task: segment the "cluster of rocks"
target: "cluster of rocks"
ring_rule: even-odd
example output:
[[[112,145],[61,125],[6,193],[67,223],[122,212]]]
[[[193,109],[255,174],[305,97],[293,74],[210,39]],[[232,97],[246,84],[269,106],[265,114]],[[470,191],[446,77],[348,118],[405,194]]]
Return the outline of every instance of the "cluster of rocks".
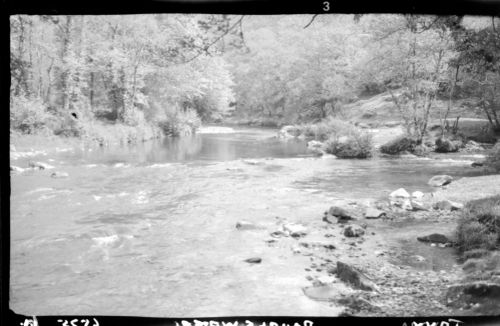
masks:
[[[11,165],[10,168],[10,172],[16,174],[20,174],[27,171],[47,170],[54,169],[55,167],[47,163],[41,162],[36,162],[30,161],[27,168],[22,168],[17,166]],[[61,171],[56,171],[51,174],[51,177],[56,178],[65,178],[69,177],[69,173]]]

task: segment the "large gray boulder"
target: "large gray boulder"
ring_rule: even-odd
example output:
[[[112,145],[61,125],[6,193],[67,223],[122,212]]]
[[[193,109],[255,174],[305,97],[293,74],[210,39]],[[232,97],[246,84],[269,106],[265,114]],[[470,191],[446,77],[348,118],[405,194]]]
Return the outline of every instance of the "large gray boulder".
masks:
[[[365,234],[365,230],[361,227],[356,225],[349,225],[351,226],[347,226],[344,230],[344,236],[349,237],[357,237],[361,236]]]
[[[434,234],[426,235],[428,236],[417,237],[417,240],[423,242],[438,243],[445,244],[453,242],[449,239],[449,238],[442,234],[436,233],[432,233]]]
[[[350,210],[340,206],[332,206],[325,214],[323,220],[329,223],[334,223],[334,219],[336,219],[338,223],[346,222],[346,221],[354,219],[353,214]]]
[[[354,267],[340,261],[338,261],[337,266],[336,273],[339,279],[346,283],[348,283],[354,287],[362,290],[369,291],[378,291],[376,284],[372,281],[360,271]]]
[[[457,152],[460,148],[462,144],[460,141],[454,141],[449,139],[443,138],[437,138],[435,142],[435,151],[438,152],[444,153],[453,152]]]
[[[429,185],[435,187],[440,187],[448,184],[452,182],[454,178],[448,175],[435,175],[437,176],[433,176],[428,182]]]
[[[391,193],[389,196],[389,199],[391,206],[405,210],[411,211],[413,208],[411,202],[411,197],[409,193],[403,188],[399,188]]]

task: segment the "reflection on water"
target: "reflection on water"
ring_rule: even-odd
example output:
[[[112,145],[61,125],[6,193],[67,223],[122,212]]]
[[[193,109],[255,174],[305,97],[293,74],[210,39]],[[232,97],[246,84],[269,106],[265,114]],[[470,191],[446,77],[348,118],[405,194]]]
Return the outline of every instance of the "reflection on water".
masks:
[[[238,128],[236,132],[230,133],[226,131],[222,133],[202,133],[175,139],[169,138],[157,141],[152,141],[134,146],[119,146],[107,148],[97,148],[92,151],[80,151],[76,153],[82,160],[108,164],[114,164],[120,162],[131,162],[137,164],[168,162],[196,162],[219,161],[228,161],[243,158],[257,158],[270,157],[281,158],[301,156],[308,156],[306,142],[299,140],[284,142],[276,138],[277,129],[248,128]],[[72,159],[75,154],[68,153],[59,157]]]

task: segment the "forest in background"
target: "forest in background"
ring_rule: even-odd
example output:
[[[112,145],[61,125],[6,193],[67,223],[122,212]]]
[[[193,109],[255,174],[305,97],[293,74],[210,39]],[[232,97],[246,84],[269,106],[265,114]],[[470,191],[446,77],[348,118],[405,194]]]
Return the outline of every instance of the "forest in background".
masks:
[[[279,126],[284,124],[315,122],[339,115],[349,104],[385,92],[389,94],[409,135],[420,142],[428,129],[429,118],[436,113],[436,100],[449,103],[439,114],[443,121],[456,100],[465,99],[465,105],[489,121],[492,130],[500,130],[500,42],[499,19],[492,17],[419,16],[411,15],[300,15],[265,16],[193,15],[155,14],[120,16],[11,16],[11,106],[10,111],[11,131],[30,134],[37,133],[84,137],[104,143],[113,138],[133,142],[158,137],[162,134],[173,136],[192,133],[204,122],[229,122]]]

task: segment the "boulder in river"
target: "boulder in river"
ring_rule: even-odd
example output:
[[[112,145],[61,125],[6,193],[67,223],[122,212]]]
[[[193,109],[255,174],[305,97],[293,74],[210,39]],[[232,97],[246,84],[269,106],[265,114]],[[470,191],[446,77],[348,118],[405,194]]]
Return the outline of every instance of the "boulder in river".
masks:
[[[337,268],[336,272],[339,279],[346,283],[350,284],[354,287],[362,290],[371,291],[378,291],[376,284],[372,281],[360,271],[354,267],[340,261],[337,261]]]
[[[449,238],[442,234],[436,233],[434,233],[429,235],[421,237],[417,237],[417,240],[422,242],[439,243],[443,244],[450,243],[451,243],[451,240]]]
[[[340,220],[348,220],[353,219],[352,213],[347,210],[346,208],[339,206],[331,206],[328,211],[328,215],[334,216],[335,217]]]
[[[245,262],[253,264],[256,264],[261,263],[262,259],[259,257],[251,257],[253,258],[249,258],[245,260]]]
[[[389,197],[394,198],[410,198],[410,194],[403,188],[400,188],[392,192],[389,196]]]
[[[30,167],[34,169],[38,169],[42,170],[47,169],[53,169],[54,167],[46,163],[42,162],[29,162],[29,167]]]
[[[59,171],[57,172],[53,172],[51,175],[52,178],[65,178],[69,177],[69,174],[67,172],[63,172]]]
[[[389,200],[392,207],[400,208],[401,209],[410,211],[414,209],[413,208],[411,204],[410,195],[404,188],[399,188],[391,193],[389,196]]]
[[[424,197],[424,193],[420,191],[414,191],[413,193],[412,191],[411,197],[415,199],[422,199]]]
[[[465,206],[461,203],[454,202],[449,200],[444,200],[434,203],[433,208],[437,210],[447,210],[451,211],[463,209],[464,207]]]
[[[383,211],[375,208],[370,207],[368,208],[367,208],[364,215],[365,215],[365,218],[370,219],[376,219],[386,215],[387,214]]]
[[[24,170],[25,169],[15,166],[10,166],[10,172],[17,173],[22,173]]]
[[[437,138],[435,142],[435,151],[438,152],[442,153],[457,152],[460,148],[462,144],[460,141],[456,141],[444,138]]]
[[[258,229],[260,228],[256,225],[250,222],[246,221],[240,221],[236,223],[236,228],[239,230],[253,230]]]
[[[433,176],[428,182],[429,185],[435,187],[440,187],[448,184],[452,182],[454,178],[448,175],[435,175],[437,176]]]
[[[356,225],[348,225],[344,230],[344,236],[349,237],[357,237],[361,236],[365,234],[365,230],[361,227]]]

